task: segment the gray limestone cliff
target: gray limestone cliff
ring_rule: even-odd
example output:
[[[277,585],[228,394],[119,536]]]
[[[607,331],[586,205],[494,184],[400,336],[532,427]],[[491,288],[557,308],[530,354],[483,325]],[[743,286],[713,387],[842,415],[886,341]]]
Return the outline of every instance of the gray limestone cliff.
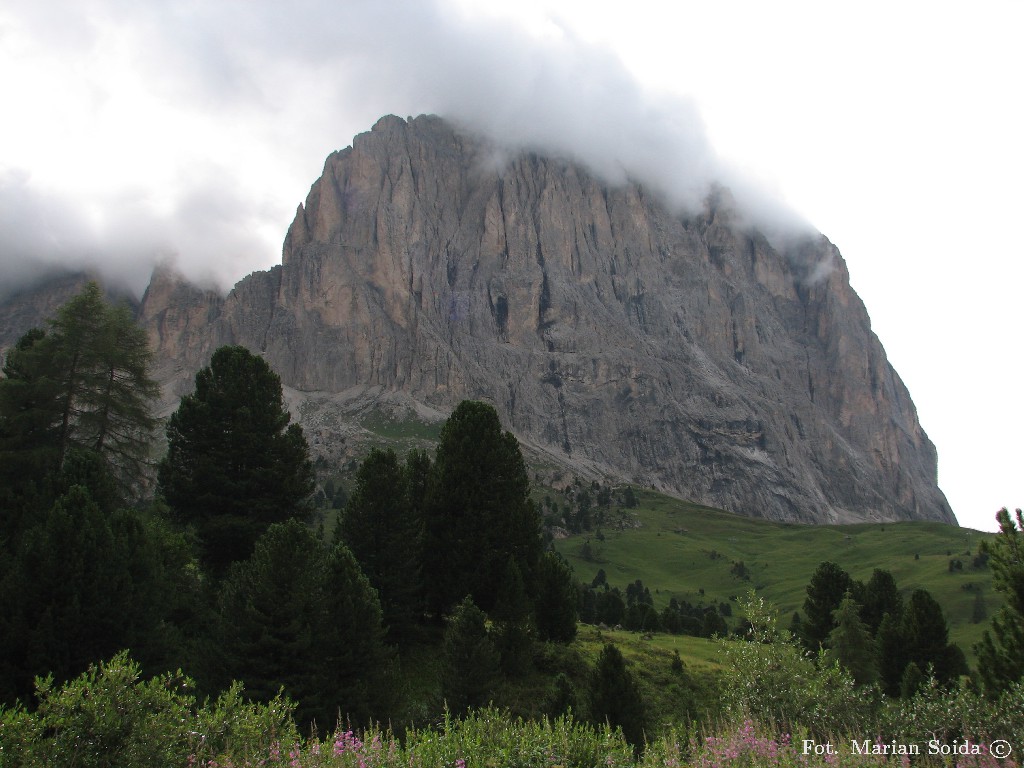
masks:
[[[219,344],[239,343],[263,354],[280,375],[300,413],[323,431],[324,414],[378,399],[396,398],[442,415],[465,397],[494,403],[503,421],[534,454],[588,476],[618,478],[749,516],[804,522],[917,519],[956,521],[936,481],[936,451],[923,431],[907,389],[889,364],[836,248],[819,234],[777,245],[737,221],[725,191],[713,194],[703,212],[680,215],[640,185],[609,186],[577,165],[529,152],[505,157],[437,117],[386,118],[330,158],[287,232],[281,266],[245,278],[224,298],[185,284],[164,271],[156,274],[139,311],[160,360],[159,375],[175,396],[187,390],[193,374]]]

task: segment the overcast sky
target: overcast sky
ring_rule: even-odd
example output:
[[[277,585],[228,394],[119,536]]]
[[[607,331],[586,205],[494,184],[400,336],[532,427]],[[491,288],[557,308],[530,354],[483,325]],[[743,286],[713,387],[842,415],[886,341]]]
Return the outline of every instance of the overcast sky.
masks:
[[[1020,282],[1024,252],[1017,230],[1024,210],[1024,101],[1022,96],[1024,4],[1016,2],[935,3],[653,2],[443,0],[326,0],[270,1],[6,0],[0,17],[0,291],[50,264],[99,263],[140,292],[156,260],[170,257],[192,278],[228,287],[249,272],[278,263],[285,229],[331,151],[346,146],[384,114],[442,113],[512,144],[546,148],[586,163],[610,180],[640,177],[681,207],[698,200],[712,179],[729,183],[753,218],[764,223],[815,227],[838,245],[893,364],[912,392],[922,423],[939,450],[939,481],[962,525],[990,529],[998,507],[1024,505]]]

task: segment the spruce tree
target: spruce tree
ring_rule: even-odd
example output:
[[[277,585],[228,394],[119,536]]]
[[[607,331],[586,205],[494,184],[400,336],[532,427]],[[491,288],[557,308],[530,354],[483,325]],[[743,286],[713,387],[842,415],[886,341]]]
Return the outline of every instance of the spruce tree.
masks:
[[[280,379],[263,359],[242,347],[221,347],[213,355],[210,365],[197,372],[194,392],[182,398],[179,408],[170,418],[167,428],[168,452],[158,468],[160,490],[178,521],[195,528],[205,563],[217,574],[223,574],[230,563],[248,558],[257,539],[270,525],[293,517],[306,518],[310,512],[308,502],[315,484],[308,448],[300,426],[290,423],[290,416],[284,407]]]
[[[626,666],[623,656],[614,644],[605,644],[591,677],[589,700],[591,719],[598,724],[607,723],[612,726],[620,727],[626,740],[636,748],[642,745],[644,740],[645,712],[644,703],[636,683]]]
[[[535,603],[535,617],[538,635],[541,640],[562,643],[569,643],[576,638],[579,601],[570,567],[558,553],[549,551],[544,554],[539,562]]]
[[[486,615],[474,603],[468,595],[456,608],[445,630],[442,651],[442,692],[448,707],[454,714],[461,715],[471,708],[486,706],[500,667],[500,655],[489,636],[486,625]]]
[[[826,645],[829,634],[835,626],[834,614],[847,592],[853,588],[853,581],[847,572],[833,562],[822,562],[815,571],[806,589],[807,596],[803,605],[802,638],[806,646],[813,651]]]
[[[926,590],[918,589],[913,592],[904,612],[900,632],[905,644],[905,652],[909,662],[915,663],[922,672],[931,669],[932,673],[940,683],[948,683],[967,671],[963,653],[956,645],[949,642],[949,628],[940,606]]]
[[[242,679],[249,694],[259,701],[270,701],[281,687],[298,704],[297,715],[306,725],[315,721],[322,730],[335,727],[337,713],[366,723],[380,692],[380,673],[386,656],[380,608],[376,595],[351,554],[341,544],[329,549],[306,524],[294,519],[270,526],[257,542],[251,559],[236,564],[221,586],[221,650],[223,654],[224,680]]]
[[[887,613],[895,617],[901,617],[903,608],[902,598],[891,572],[881,569],[875,569],[864,588],[861,612],[861,617],[868,629],[872,634],[876,633],[884,615]]]
[[[422,555],[422,521],[414,511],[409,488],[410,473],[400,465],[397,457],[392,450],[373,449],[361,464],[356,476],[354,488],[339,522],[337,537],[350,549],[379,596],[389,637],[396,641],[408,638],[422,613],[422,585],[420,564]]]
[[[865,685],[874,682],[877,678],[874,646],[870,632],[860,618],[859,613],[860,608],[848,592],[835,613],[836,626],[828,636],[829,654],[835,658],[850,674],[858,685]]]
[[[7,555],[0,570],[0,696],[9,699],[30,694],[34,676],[51,674],[59,681],[83,672],[88,665],[128,647],[143,661],[160,660],[176,650],[168,647],[165,627],[179,575],[172,571],[173,556],[137,512],[118,509],[106,468],[94,454],[81,454],[72,450],[55,485],[63,489],[51,507],[33,520]]]
[[[536,569],[542,550],[540,519],[529,496],[529,480],[518,443],[511,433],[503,432],[497,414],[491,405],[465,400],[455,410],[442,429],[426,501],[424,578],[428,588],[431,610],[438,616],[449,610],[468,593],[485,612],[493,609],[509,557],[515,562],[529,591],[534,583]]]
[[[1020,509],[1016,510],[1016,525],[1007,509],[1003,508],[997,514],[1000,531],[993,545],[985,544],[983,552],[992,568],[995,589],[1006,595],[1006,602],[992,619],[991,630],[984,633],[982,640],[975,648],[978,658],[978,669],[986,690],[994,694],[1004,692],[1015,682],[1024,680],[1024,559],[1024,514]]]

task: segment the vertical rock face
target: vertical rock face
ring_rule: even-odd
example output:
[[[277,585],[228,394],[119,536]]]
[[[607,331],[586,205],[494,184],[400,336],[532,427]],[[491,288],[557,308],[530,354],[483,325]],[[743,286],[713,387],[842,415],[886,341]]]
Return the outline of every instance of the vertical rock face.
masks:
[[[724,192],[699,215],[674,214],[639,185],[610,188],[578,166],[528,153],[505,159],[440,119],[387,117],[340,152],[331,155],[286,235],[282,266],[244,278],[224,300],[158,274],[143,303],[142,315],[163,363],[162,378],[185,383],[220,343],[240,343],[263,353],[289,387],[307,393],[393,392],[443,412],[465,398],[487,399],[524,443],[579,471],[621,478],[747,515],[804,522],[955,518],[936,484],[936,451],[922,430],[907,390],[888,362],[837,250],[820,235],[781,247],[736,224]]]

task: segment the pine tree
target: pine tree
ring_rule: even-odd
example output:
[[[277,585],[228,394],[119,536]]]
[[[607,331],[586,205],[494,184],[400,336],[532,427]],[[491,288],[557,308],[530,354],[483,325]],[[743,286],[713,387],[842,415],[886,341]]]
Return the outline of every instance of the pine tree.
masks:
[[[847,592],[853,589],[853,581],[847,572],[832,562],[822,562],[815,571],[806,589],[807,596],[803,605],[802,638],[806,646],[813,651],[826,645],[829,634],[835,626],[834,614]]]
[[[940,606],[926,590],[918,589],[913,592],[904,613],[900,631],[905,644],[905,652],[909,662],[916,663],[921,672],[930,669],[940,683],[952,682],[959,674],[967,672],[962,651],[948,640],[948,626]]]
[[[379,691],[380,673],[385,656],[380,607],[375,594],[352,555],[340,544],[329,550],[307,526],[295,519],[270,526],[257,542],[251,559],[238,563],[221,586],[221,646],[224,657],[224,680],[242,679],[249,694],[259,701],[269,701],[281,688],[298,703],[297,716],[307,724],[314,721],[323,729],[334,728],[337,713],[366,722]]]
[[[357,473],[354,488],[339,522],[337,537],[350,549],[379,596],[389,636],[393,641],[408,638],[422,612],[421,556],[422,522],[413,509],[409,488],[410,472],[401,466],[394,451],[373,449],[362,463]]]
[[[874,648],[871,635],[859,615],[860,608],[848,592],[835,614],[836,625],[828,637],[829,654],[835,658],[851,675],[859,686],[873,683],[877,678]]]
[[[578,599],[571,568],[557,552],[546,552],[540,560],[536,582],[535,615],[538,635],[541,640],[562,643],[570,643],[576,637],[578,612]]]
[[[437,616],[449,610],[468,593],[485,612],[493,608],[508,558],[513,558],[530,592],[542,550],[540,519],[529,496],[529,479],[518,443],[512,433],[502,432],[497,414],[491,405],[465,400],[455,410],[442,429],[426,501],[424,578],[428,586],[430,607]]]
[[[903,609],[902,597],[899,591],[894,578],[889,571],[875,568],[870,579],[864,588],[861,612],[861,618],[872,635],[876,633],[884,615],[887,613],[895,617],[901,617]]]
[[[84,671],[89,664],[129,647],[142,660],[164,659],[169,650],[165,626],[176,585],[171,553],[137,513],[116,508],[117,496],[105,465],[95,454],[71,451],[55,484],[60,492],[55,502],[28,526],[0,566],[0,697],[9,699],[31,693],[33,676],[51,674],[60,681]]]
[[[485,615],[468,596],[456,608],[445,631],[443,645],[442,691],[448,707],[453,713],[462,714],[468,709],[486,705],[500,666],[500,656],[487,632]]]
[[[617,647],[612,644],[605,644],[591,677],[590,690],[590,712],[593,721],[598,724],[605,723],[620,727],[626,740],[636,748],[643,744],[645,721],[644,703],[635,681],[626,668],[624,659]]]
[[[314,480],[308,448],[300,426],[289,423],[290,416],[284,407],[280,380],[263,359],[238,346],[220,348],[214,353],[209,366],[197,372],[195,391],[184,397],[167,425],[168,451],[158,470],[160,490],[178,521],[195,527],[205,563],[216,573],[223,573],[230,563],[249,557],[257,539],[272,524],[294,517],[307,518]]]
[[[1024,625],[1024,514],[1020,509],[1016,510],[1016,526],[1007,509],[1003,508],[996,515],[1001,531],[992,545],[985,544],[983,552],[992,568],[995,589],[1006,595],[1006,602],[992,619],[991,632],[986,631],[975,649],[978,659],[978,669],[986,690],[994,694],[1005,691],[1015,682],[1024,680]]]

